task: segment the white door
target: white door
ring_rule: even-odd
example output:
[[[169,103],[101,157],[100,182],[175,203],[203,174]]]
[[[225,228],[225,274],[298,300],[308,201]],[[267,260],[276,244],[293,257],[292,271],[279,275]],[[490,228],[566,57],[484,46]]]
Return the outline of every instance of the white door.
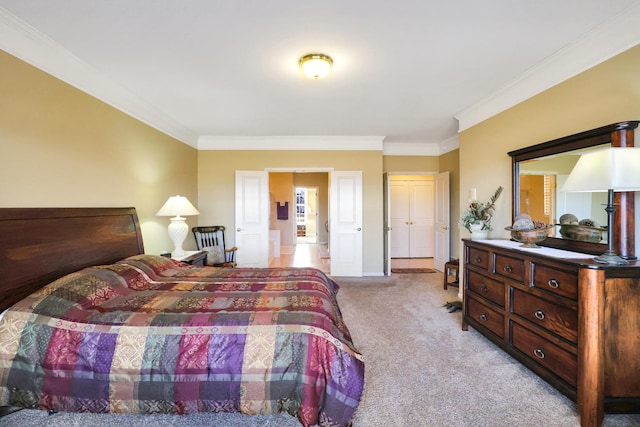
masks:
[[[391,275],[391,226],[390,224],[391,216],[390,212],[391,208],[389,200],[390,196],[390,182],[388,173],[384,172],[383,175],[383,204],[384,208],[383,217],[383,236],[384,251],[383,249],[384,257],[384,273],[387,277]]]
[[[434,181],[430,180],[428,181],[415,181],[410,183],[410,225],[409,256],[413,258],[429,258],[434,257]]]
[[[391,212],[391,217],[390,221],[391,227],[391,258],[408,258],[410,255],[410,201],[409,186],[407,181],[394,181],[392,180],[390,184]]]
[[[434,210],[434,181],[430,178],[416,180],[392,180],[390,185],[391,205],[391,258],[427,258],[434,257],[435,252],[434,245],[434,227],[435,223]]]
[[[330,175],[330,268],[332,276],[350,276],[361,277],[363,270],[363,237],[362,224],[363,210],[362,171],[333,171]]]
[[[236,201],[235,214],[235,223],[236,227],[235,240],[238,249],[236,256],[238,267],[268,267],[269,261],[269,204],[268,171],[236,171],[236,186],[235,197]]]
[[[444,265],[450,258],[450,203],[449,172],[443,172],[435,176],[435,249],[434,266],[436,270],[444,271]]]

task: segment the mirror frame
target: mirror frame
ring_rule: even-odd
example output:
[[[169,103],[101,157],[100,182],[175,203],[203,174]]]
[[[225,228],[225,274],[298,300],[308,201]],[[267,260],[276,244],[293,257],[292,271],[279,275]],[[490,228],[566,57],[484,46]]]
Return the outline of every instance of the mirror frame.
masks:
[[[634,132],[640,121],[627,121],[612,124],[583,132],[512,151],[507,153],[512,159],[512,222],[519,213],[520,199],[519,182],[520,162],[557,154],[604,144],[610,144],[615,147],[634,147]],[[616,206],[612,227],[615,231],[614,236],[614,249],[622,258],[635,259],[635,201],[633,192],[615,193],[614,202]],[[601,254],[607,250],[607,244],[549,237],[538,244],[543,246],[597,255]]]

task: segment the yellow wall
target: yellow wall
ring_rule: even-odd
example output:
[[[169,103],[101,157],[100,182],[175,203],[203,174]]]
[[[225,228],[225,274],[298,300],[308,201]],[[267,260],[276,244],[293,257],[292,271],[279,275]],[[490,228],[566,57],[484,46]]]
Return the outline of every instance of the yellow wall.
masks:
[[[439,158],[436,156],[384,156],[383,161],[383,168],[384,172],[392,173],[396,173],[400,172],[405,173],[432,173],[439,172]]]
[[[0,50],[0,207],[135,207],[142,225],[146,253],[159,253],[173,248],[167,233],[168,218],[154,216],[170,195],[180,194],[186,196],[195,204],[197,200],[197,151]]]
[[[270,229],[280,230],[280,242],[281,246],[293,246],[294,242],[294,233],[293,233],[295,222],[295,203],[293,195],[293,188],[294,184],[293,179],[294,174],[290,172],[269,173],[269,186],[271,203],[270,212]],[[276,203],[284,204],[288,201],[288,217],[286,220],[282,219],[277,219],[277,210]]]
[[[512,207],[511,160],[506,152],[621,121],[640,119],[640,45],[629,50],[597,66],[460,133],[460,155],[461,185],[460,203],[465,204],[468,189],[476,187],[479,201],[487,201],[498,186],[502,185],[505,190],[497,203],[491,236],[508,237],[504,227],[510,225]],[[468,232],[462,229],[463,237],[468,237]]]
[[[363,248],[364,246],[363,270],[365,274],[383,274],[383,257],[382,162],[382,153],[377,151],[222,151],[200,151],[198,157],[198,204],[201,209],[201,214],[198,218],[199,223],[234,224],[235,190],[235,170],[299,169],[332,169],[338,171],[363,171]],[[226,238],[235,244],[235,236],[231,232]]]

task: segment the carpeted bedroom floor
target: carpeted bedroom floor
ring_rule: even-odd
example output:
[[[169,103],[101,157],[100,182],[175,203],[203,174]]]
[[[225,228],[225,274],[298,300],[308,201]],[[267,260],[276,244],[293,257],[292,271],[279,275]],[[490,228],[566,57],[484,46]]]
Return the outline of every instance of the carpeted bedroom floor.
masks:
[[[460,329],[461,312],[450,313],[442,305],[457,298],[458,288],[442,289],[442,273],[430,274],[398,274],[391,277],[363,278],[336,278],[340,286],[339,301],[356,345],[365,356],[366,370],[365,393],[353,424],[357,427],[451,426],[470,427],[482,426],[497,427],[518,426],[579,427],[576,405],[503,352],[471,328],[466,333]],[[0,426],[83,426],[215,426],[286,427],[300,426],[296,419],[287,415],[250,417],[237,414],[200,414],[192,416],[154,416],[71,414],[58,413],[50,415],[42,411],[22,410],[0,419]],[[619,415],[607,414],[603,425],[609,427],[640,426],[640,415]]]

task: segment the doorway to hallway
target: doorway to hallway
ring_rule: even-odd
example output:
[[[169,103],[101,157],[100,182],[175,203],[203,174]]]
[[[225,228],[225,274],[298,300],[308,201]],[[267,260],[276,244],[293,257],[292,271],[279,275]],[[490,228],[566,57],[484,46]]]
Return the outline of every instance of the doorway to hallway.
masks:
[[[329,274],[330,269],[330,260],[328,255],[329,231],[327,225],[329,221],[329,171],[306,171],[298,169],[294,171],[269,171],[269,188],[272,205],[280,209],[288,203],[288,215],[276,215],[277,211],[271,214],[270,228],[279,235],[280,246],[277,256],[269,256],[269,267],[316,267]]]
[[[311,244],[318,243],[318,212],[319,208],[318,191],[318,187],[296,187],[295,192],[296,208],[295,206],[296,218],[296,244]]]

